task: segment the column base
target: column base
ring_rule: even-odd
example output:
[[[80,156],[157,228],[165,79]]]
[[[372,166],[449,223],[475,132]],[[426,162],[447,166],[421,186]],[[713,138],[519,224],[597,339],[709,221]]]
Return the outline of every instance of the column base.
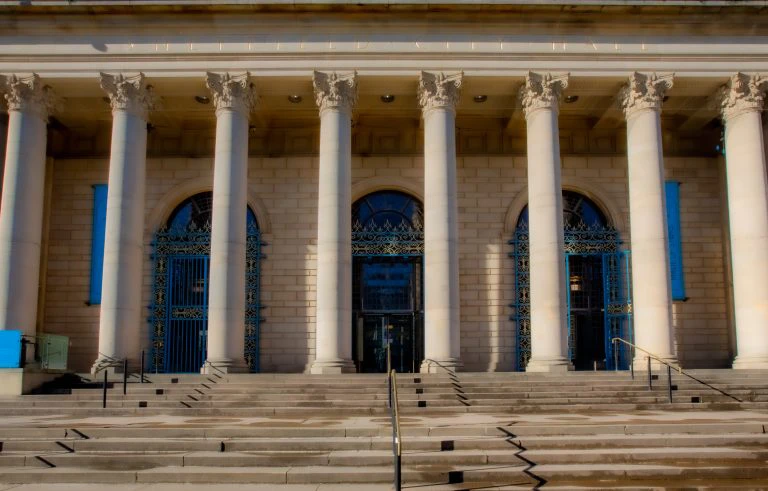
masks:
[[[559,373],[565,373],[573,370],[574,368],[571,362],[565,358],[560,357],[556,358],[540,358],[532,357],[529,361],[525,369],[526,372],[536,372]]]
[[[310,369],[310,374],[333,374],[352,373],[356,373],[356,368],[352,360],[342,359],[333,359],[329,360],[315,360]]]
[[[648,371],[648,361],[646,356],[642,354],[636,354],[636,355],[632,362],[635,372],[644,372]],[[658,357],[674,366],[680,366],[675,355],[661,355]],[[654,371],[665,370],[667,366],[651,358],[651,370]]]
[[[244,359],[240,360],[206,360],[201,369],[201,374],[206,374],[210,375],[234,373],[246,373],[250,372],[250,368],[246,363]]]
[[[422,363],[419,369],[420,373],[454,373],[464,367],[460,359],[456,358],[446,358],[444,359],[425,359]]]
[[[768,369],[768,356],[759,356],[747,357],[737,356],[734,360],[732,367],[734,369],[758,369],[762,370],[764,369]]]

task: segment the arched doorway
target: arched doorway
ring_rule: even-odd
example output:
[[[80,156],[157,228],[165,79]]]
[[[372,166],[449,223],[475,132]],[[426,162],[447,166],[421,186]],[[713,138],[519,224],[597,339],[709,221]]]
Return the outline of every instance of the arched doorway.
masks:
[[[611,338],[618,337],[631,340],[631,295],[629,267],[629,251],[622,251],[619,233],[611,225],[606,216],[594,202],[582,194],[572,191],[563,191],[563,211],[565,250],[569,357],[576,370],[614,369],[618,360],[618,369],[626,369],[630,360],[628,351],[622,345],[615,354]],[[528,220],[527,205],[519,216],[513,241],[515,265],[515,317],[517,328],[516,340],[517,370],[524,370],[530,357],[530,324]]]
[[[150,307],[150,326],[152,338],[151,366],[153,371],[168,373],[198,373],[206,358],[207,349],[208,290],[211,236],[212,192],[201,192],[187,199],[178,205],[170,215],[165,226],[154,236],[152,257],[154,265],[152,300]],[[258,371],[259,359],[260,292],[259,288],[261,249],[259,226],[254,213],[248,208],[247,213],[246,282],[245,345],[245,357],[252,371]]]
[[[392,367],[401,372],[416,372],[423,358],[423,251],[424,245],[422,204],[412,196],[398,191],[379,191],[367,195],[356,201],[352,208],[353,304],[353,356],[359,372],[385,372],[387,346],[391,352]]]

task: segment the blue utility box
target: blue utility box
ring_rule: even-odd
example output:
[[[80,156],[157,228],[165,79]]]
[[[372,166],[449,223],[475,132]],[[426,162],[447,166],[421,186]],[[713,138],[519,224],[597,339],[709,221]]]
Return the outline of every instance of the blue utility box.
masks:
[[[15,330],[0,330],[0,368],[20,368],[21,353],[22,347],[22,332]]]

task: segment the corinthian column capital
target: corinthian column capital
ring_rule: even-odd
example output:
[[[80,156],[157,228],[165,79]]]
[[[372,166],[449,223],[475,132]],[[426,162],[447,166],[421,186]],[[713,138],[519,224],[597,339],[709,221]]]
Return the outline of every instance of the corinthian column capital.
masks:
[[[558,110],[563,91],[568,87],[569,73],[559,74],[529,72],[526,77],[526,81],[520,92],[519,98],[525,114],[526,118],[537,110],[546,109]]]
[[[256,103],[256,96],[254,87],[250,80],[250,76],[249,72],[238,74],[208,72],[206,76],[206,85],[213,95],[215,108],[217,112],[221,110],[230,110],[240,112],[248,116]]]
[[[454,111],[460,97],[460,89],[462,84],[463,74],[462,72],[450,75],[446,75],[442,73],[421,72],[418,93],[419,103],[422,109],[423,114],[425,114],[433,109],[442,108]]]
[[[639,111],[646,110],[660,111],[666,91],[670,89],[673,85],[673,74],[668,74],[658,75],[655,73],[646,74],[635,72],[629,77],[629,82],[621,88],[618,95],[619,106],[623,111],[627,120]]]
[[[29,112],[37,115],[42,119],[47,121],[49,115],[55,111],[58,105],[58,101],[51,87],[44,85],[40,78],[37,74],[33,74],[25,77],[20,77],[16,75],[11,75],[4,80],[5,92],[5,97],[8,111]]]
[[[344,74],[340,74],[333,72],[328,73],[315,71],[313,74],[313,84],[316,103],[321,114],[328,109],[333,109],[349,113],[351,113],[357,101],[358,95],[357,77],[356,72]]]
[[[152,91],[152,87],[148,85],[142,72],[132,76],[127,76],[121,73],[114,75],[104,73],[100,73],[100,84],[102,89],[107,93],[113,113],[117,111],[123,111],[139,117],[144,120],[147,120],[149,111],[155,109],[156,105],[156,99]]]
[[[764,104],[765,92],[768,88],[768,79],[765,78],[758,74],[749,75],[739,72],[732,76],[727,84],[722,86],[716,93],[713,100],[713,104],[721,113],[723,120],[727,121],[736,116],[749,112],[759,112],[763,110]]]

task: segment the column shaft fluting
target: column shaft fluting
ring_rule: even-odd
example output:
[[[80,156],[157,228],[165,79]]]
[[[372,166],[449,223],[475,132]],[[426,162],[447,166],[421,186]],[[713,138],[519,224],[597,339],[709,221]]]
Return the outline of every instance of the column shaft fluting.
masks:
[[[421,372],[437,372],[447,368],[454,369],[460,366],[460,313],[458,247],[458,222],[455,129],[455,107],[459,99],[462,74],[449,76],[422,72],[419,95],[424,121],[424,269],[424,330],[425,357]]]
[[[630,215],[634,342],[640,347],[667,361],[676,362],[672,316],[671,289],[664,181],[664,170],[660,113],[665,91],[672,87],[672,77],[634,73],[620,93],[619,99],[627,120],[627,148]],[[637,350],[634,362],[636,370],[647,368],[646,354]]]
[[[8,78],[6,99],[8,103],[9,119],[2,198],[0,209],[0,329],[21,330],[25,335],[34,336],[36,332],[37,306],[43,213],[48,105],[50,100],[47,91],[37,76],[22,79],[12,76]],[[27,349],[27,361],[33,361],[34,350]]]
[[[768,82],[760,77],[738,74],[731,78],[730,85],[720,92],[719,100],[725,125],[725,140],[727,184],[731,248],[737,354],[732,367],[746,369],[768,369],[768,193],[761,113],[763,106],[764,91],[768,86]]]
[[[249,115],[254,103],[253,88],[247,74],[233,76],[226,74],[208,74],[207,83],[213,94],[216,107],[216,141],[215,146],[210,265],[207,356],[203,370],[207,372],[241,372],[249,370],[244,355],[245,319],[245,272],[247,229],[247,195]]]
[[[113,118],[102,278],[102,294],[100,311],[98,355],[93,370],[122,358],[138,359],[143,322],[141,304],[145,202],[147,122],[147,113],[152,103],[142,75],[130,77],[101,74],[101,85],[110,97]]]
[[[316,357],[311,369],[311,373],[337,373],[355,371],[351,358],[352,346],[352,284],[351,215],[351,112],[357,97],[356,78],[354,74],[344,75],[318,73],[314,75],[315,96],[320,110],[320,140],[319,163],[316,316]]]
[[[530,73],[522,90],[521,97],[526,116],[527,128],[529,246],[531,327],[531,357],[525,371],[565,371],[572,368],[568,358],[567,333],[567,315],[562,194],[558,122],[559,102],[562,92],[567,86],[567,76],[555,76]]]

